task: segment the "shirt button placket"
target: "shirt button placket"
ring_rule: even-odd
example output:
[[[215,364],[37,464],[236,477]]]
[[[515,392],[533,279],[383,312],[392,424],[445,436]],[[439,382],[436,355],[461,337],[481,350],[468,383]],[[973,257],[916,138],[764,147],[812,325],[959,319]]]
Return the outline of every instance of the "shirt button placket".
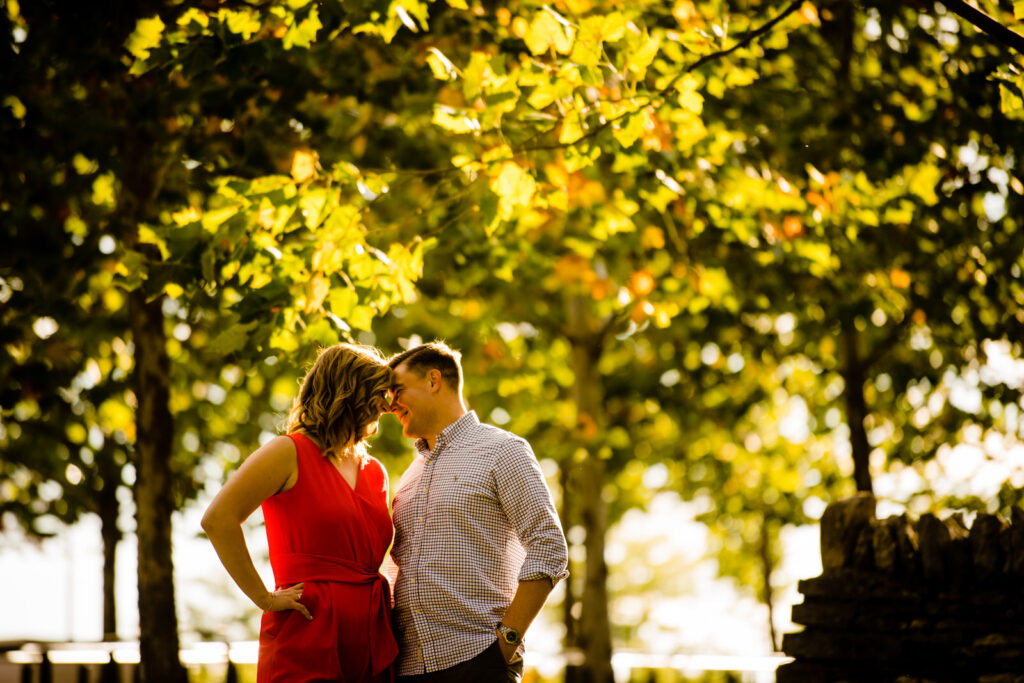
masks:
[[[427,503],[427,488],[423,481],[429,481],[432,464],[432,458],[424,465],[419,482],[419,495],[415,496],[416,512],[416,518],[422,520],[424,509]],[[423,631],[424,625],[418,617],[422,614],[421,601],[418,586],[414,591],[414,601],[413,618],[416,625],[417,638],[421,641],[417,648],[417,661],[423,663]],[[415,568],[410,579],[410,586],[417,586],[417,576],[419,569],[419,546],[423,541],[421,534],[423,530],[421,526],[414,535],[416,547],[413,548],[412,553],[415,559],[414,564]]]

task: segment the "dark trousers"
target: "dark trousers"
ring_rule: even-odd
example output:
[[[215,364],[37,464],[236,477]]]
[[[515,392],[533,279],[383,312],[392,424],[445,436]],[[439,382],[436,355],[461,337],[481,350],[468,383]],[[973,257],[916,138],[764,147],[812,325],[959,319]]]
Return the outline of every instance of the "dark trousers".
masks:
[[[493,644],[474,657],[447,669],[420,675],[397,677],[397,683],[519,683],[523,673],[523,663],[522,659],[512,664],[506,663],[497,640]]]

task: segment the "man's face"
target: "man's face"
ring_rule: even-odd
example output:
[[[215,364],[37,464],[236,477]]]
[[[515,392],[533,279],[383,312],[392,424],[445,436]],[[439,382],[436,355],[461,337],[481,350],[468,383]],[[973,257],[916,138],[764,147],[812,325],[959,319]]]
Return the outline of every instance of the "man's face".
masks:
[[[403,436],[415,438],[433,436],[426,432],[432,422],[434,394],[430,390],[430,382],[429,371],[421,376],[414,370],[410,370],[405,362],[394,370],[394,381],[392,386],[390,411],[399,419],[403,426]]]

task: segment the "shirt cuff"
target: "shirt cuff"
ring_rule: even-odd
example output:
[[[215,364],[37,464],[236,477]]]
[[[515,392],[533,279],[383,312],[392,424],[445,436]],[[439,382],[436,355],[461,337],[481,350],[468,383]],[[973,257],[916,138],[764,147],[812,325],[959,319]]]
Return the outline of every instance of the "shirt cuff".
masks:
[[[521,582],[526,581],[533,581],[543,579],[550,579],[553,588],[560,580],[567,578],[569,575],[567,568],[560,571],[556,571],[536,565],[532,566],[528,563],[523,566],[520,572],[518,580]]]

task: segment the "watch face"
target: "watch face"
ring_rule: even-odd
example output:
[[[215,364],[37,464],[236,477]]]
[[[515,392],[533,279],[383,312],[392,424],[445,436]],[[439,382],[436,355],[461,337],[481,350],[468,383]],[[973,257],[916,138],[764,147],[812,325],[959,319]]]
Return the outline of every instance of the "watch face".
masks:
[[[517,645],[520,641],[520,635],[517,631],[502,625],[499,629],[503,639],[510,645]]]

